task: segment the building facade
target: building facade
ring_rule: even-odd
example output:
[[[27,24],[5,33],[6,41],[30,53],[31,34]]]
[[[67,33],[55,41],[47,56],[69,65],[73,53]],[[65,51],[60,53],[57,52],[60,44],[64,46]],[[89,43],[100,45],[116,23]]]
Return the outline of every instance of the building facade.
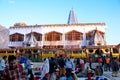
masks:
[[[87,46],[91,45],[93,46],[102,45],[106,45],[105,34],[106,27],[105,23],[78,23],[78,21],[75,13],[73,9],[69,12],[68,23],[66,24],[54,24],[36,25],[27,25],[24,23],[17,23],[13,26],[9,28],[10,33],[9,37],[9,41],[10,41],[8,46],[11,47],[33,47],[50,48],[80,48],[82,46]]]

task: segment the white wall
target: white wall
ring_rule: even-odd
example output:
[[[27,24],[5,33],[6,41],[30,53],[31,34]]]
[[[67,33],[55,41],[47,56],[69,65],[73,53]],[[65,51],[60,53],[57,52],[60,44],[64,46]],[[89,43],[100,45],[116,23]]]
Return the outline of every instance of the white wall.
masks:
[[[70,42],[72,43],[68,42],[64,41],[64,34],[70,31],[75,30],[82,33],[86,33],[92,30],[95,30],[96,29],[100,31],[105,33],[106,27],[105,25],[100,25],[102,24],[98,25],[100,24],[96,25],[91,25],[93,24],[89,25],[78,25],[80,24],[76,25],[78,24],[72,25],[64,25],[60,24],[62,25],[52,25],[54,26],[50,25],[41,25],[37,26],[39,25],[35,26],[21,27],[17,28],[19,27],[13,28],[8,29],[10,30],[10,35],[16,33],[25,34],[23,35],[30,33],[32,32],[30,31],[40,33],[44,35],[45,34],[52,31],[55,31],[63,34],[62,39],[63,37],[63,39],[62,43],[61,41],[57,42],[56,41],[56,45],[61,44],[65,46],[66,45],[73,45],[71,44],[74,43],[74,45],[79,45],[77,44],[81,45],[82,41],[79,41],[75,43],[75,42]],[[39,46],[43,46],[45,43],[47,45],[47,43],[48,43],[48,46],[50,44],[52,43],[48,42],[44,42],[42,41],[39,43]],[[20,46],[19,44],[17,45],[17,42],[16,44],[12,44],[15,45]],[[88,42],[89,41],[85,42],[88,43]],[[41,39],[43,40],[45,39]]]

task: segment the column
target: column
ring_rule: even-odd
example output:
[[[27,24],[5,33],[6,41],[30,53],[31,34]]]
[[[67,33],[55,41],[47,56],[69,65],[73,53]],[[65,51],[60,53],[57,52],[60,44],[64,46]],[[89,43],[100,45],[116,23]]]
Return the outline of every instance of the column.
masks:
[[[45,35],[43,33],[42,38],[41,45],[39,45],[43,48],[45,38],[44,40],[44,37]]]
[[[62,35],[63,33],[62,38],[62,43],[64,49],[66,45],[65,42],[65,35],[64,30],[63,28],[63,32]]]

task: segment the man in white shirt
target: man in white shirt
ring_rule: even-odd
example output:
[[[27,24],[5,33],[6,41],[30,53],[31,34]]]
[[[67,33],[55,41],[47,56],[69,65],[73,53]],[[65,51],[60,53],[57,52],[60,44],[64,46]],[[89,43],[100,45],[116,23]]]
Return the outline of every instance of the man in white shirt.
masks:
[[[1,60],[0,61],[0,76],[2,72],[4,70],[6,66],[6,62],[7,56],[3,56]]]

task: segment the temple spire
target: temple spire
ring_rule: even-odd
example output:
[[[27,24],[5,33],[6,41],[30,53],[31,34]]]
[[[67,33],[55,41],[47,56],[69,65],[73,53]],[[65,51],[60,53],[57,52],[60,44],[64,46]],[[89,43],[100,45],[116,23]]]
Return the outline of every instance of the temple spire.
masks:
[[[68,19],[68,24],[77,24],[78,22],[76,15],[73,9],[73,7],[70,11]]]

